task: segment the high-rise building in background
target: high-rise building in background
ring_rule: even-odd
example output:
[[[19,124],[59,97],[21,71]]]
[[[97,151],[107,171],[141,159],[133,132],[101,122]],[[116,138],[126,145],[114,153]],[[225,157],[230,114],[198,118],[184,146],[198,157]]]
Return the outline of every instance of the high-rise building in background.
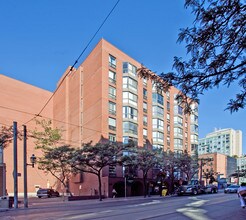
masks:
[[[242,131],[240,130],[236,130],[229,128],[227,129],[220,129],[210,133],[205,136],[207,137],[199,139],[199,143],[198,152],[199,155],[204,154],[213,153],[217,153],[224,154],[229,156],[233,156],[235,155],[239,157],[242,156]]]

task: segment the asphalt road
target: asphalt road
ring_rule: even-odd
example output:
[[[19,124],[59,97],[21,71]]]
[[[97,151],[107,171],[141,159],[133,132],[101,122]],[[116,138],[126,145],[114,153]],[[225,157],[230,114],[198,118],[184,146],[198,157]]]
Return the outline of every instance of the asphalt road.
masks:
[[[212,219],[221,220],[225,219],[236,220],[246,220],[246,209],[242,209],[236,194],[225,194],[221,192],[217,194],[210,194],[194,196],[180,196],[164,197],[154,196],[146,198],[138,197],[124,198],[106,199],[102,201],[94,200],[72,201],[65,201],[61,198],[57,198],[29,199],[29,208],[25,209],[22,204],[18,209],[11,209],[4,212],[0,212],[0,219],[9,220],[58,220],[90,220],[94,219],[101,220],[161,220],[165,219],[172,220],[184,220],[188,219],[197,220],[207,220]]]

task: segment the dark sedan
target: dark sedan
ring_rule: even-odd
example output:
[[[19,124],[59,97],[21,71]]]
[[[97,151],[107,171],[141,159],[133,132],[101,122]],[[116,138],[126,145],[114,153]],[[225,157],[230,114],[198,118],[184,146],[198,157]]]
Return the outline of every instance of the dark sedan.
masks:
[[[49,197],[47,198],[54,197],[59,197],[59,192],[56,191],[52,189],[39,189],[37,192],[37,194],[38,198],[45,197]]]
[[[224,189],[224,193],[237,193],[237,191],[240,186],[238,185],[232,185],[228,186],[228,187]]]

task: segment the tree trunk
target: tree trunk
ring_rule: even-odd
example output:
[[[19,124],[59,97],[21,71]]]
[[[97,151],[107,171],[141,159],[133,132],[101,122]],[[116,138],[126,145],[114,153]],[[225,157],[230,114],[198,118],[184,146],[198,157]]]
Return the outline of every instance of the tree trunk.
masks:
[[[99,189],[98,187],[99,191],[99,201],[102,201],[102,197],[101,184],[102,186],[101,181],[101,176],[99,171],[98,175]]]
[[[144,190],[144,197],[146,197],[147,193],[146,194],[147,190],[146,177],[147,177],[146,173],[143,172],[143,176]]]
[[[66,194],[68,192],[71,197],[73,197],[73,195],[70,190],[68,186],[67,180],[66,182],[63,181],[62,183],[65,189]]]

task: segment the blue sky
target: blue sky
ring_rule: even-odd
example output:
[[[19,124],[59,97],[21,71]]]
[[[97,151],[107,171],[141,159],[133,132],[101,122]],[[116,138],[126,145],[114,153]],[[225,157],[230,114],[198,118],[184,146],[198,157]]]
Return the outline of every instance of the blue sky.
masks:
[[[56,84],[67,67],[73,64],[103,21],[117,0],[35,0],[26,0],[22,1],[12,0],[0,0],[0,25],[1,29],[0,42],[0,73],[50,91],[55,91]],[[190,11],[184,8],[184,1],[142,0],[121,0],[109,18],[79,61],[79,65],[102,37],[138,61],[157,73],[171,71],[174,56],[186,57],[185,45],[175,43],[180,29],[191,25],[194,18]],[[200,97],[199,118],[199,133],[201,138],[218,128],[230,128],[243,130],[243,152],[246,153],[245,139],[246,135],[246,109],[233,114],[224,110],[229,99],[234,98],[234,93],[240,89],[234,86],[230,88],[223,87],[209,91]]]

